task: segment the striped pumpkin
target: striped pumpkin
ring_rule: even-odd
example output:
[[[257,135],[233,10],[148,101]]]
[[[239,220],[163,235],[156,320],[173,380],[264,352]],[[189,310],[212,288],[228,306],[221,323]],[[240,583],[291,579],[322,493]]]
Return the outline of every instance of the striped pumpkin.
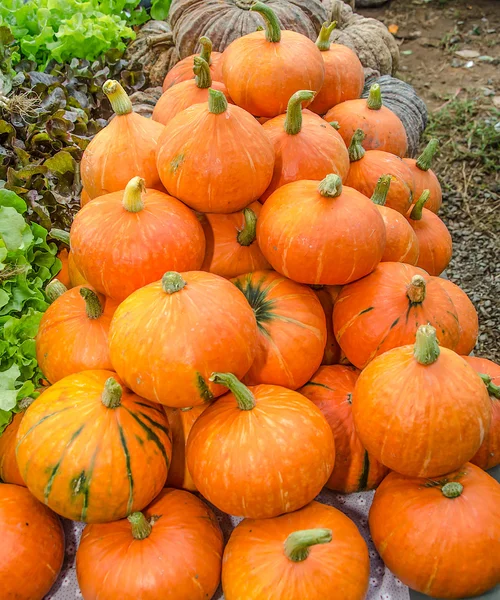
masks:
[[[171,439],[167,420],[161,407],[139,397],[122,386],[118,377],[112,371],[96,370],[82,372],[62,379],[45,391],[26,411],[17,435],[17,461],[22,476],[31,493],[57,513],[67,518],[90,523],[114,521],[144,508],[161,490],[165,483],[171,458]]]

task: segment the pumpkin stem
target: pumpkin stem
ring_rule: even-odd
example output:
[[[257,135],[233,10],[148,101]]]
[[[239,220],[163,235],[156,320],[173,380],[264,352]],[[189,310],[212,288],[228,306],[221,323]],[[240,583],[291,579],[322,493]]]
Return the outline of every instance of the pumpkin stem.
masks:
[[[70,236],[69,232],[60,229],[52,228],[49,233],[50,237],[65,244],[65,245],[70,246]]]
[[[451,499],[459,497],[463,491],[463,485],[458,482],[449,482],[444,485],[441,489],[444,496]]]
[[[54,302],[54,301],[67,291],[66,286],[56,278],[47,284],[45,290],[45,294],[47,298],[50,303]]]
[[[421,275],[414,275],[407,289],[407,296],[412,304],[418,304],[422,303],[425,299],[426,295],[426,283],[424,279]]]
[[[265,33],[267,41],[274,43],[280,42],[281,38],[281,29],[279,20],[273,10],[268,6],[261,2],[257,2],[250,7],[250,11],[258,12],[263,18],[265,22]]]
[[[122,203],[123,208],[129,212],[137,213],[144,209],[144,203],[142,199],[142,195],[146,190],[145,180],[143,178],[136,176],[129,181],[125,188]]]
[[[418,362],[423,365],[430,365],[436,362],[439,356],[440,351],[436,335],[436,329],[430,325],[423,325],[418,328],[416,335],[416,340],[414,348],[414,355],[417,361]]]
[[[209,93],[208,102],[209,111],[214,114],[219,114],[223,113],[227,110],[228,104],[227,100],[224,94],[221,92],[212,88],[209,88],[208,93]]]
[[[184,288],[187,284],[180,274],[174,271],[170,271],[165,273],[162,278],[161,282],[163,291],[168,294],[172,294],[177,292]]]
[[[212,84],[212,80],[211,76],[210,69],[208,62],[201,57],[195,56],[193,60],[194,62],[193,70],[195,75],[195,82],[198,88],[203,89],[208,89]]]
[[[318,528],[314,529],[297,531],[289,535],[285,541],[284,548],[285,554],[290,561],[297,562],[304,561],[308,556],[310,551],[310,547],[314,545],[331,543],[332,537],[332,530],[323,528]]]
[[[212,62],[211,56],[213,47],[211,40],[205,36],[203,36],[199,38],[199,42],[202,48],[199,57],[206,61],[211,66]]]
[[[18,406],[19,410],[22,412],[27,410],[31,405],[34,401],[34,398],[30,397],[24,397],[19,401]]]
[[[109,377],[106,381],[104,385],[104,389],[101,396],[101,400],[104,406],[111,409],[115,408],[120,406],[122,394],[123,392],[122,387],[113,377]]]
[[[348,150],[350,162],[354,162],[360,160],[365,156],[365,150],[362,145],[362,143],[365,138],[365,132],[361,129],[357,129],[354,133],[351,140]]]
[[[321,181],[318,187],[318,190],[321,195],[326,198],[334,198],[339,196],[342,192],[342,183],[341,179],[338,175],[334,174],[329,174]]]
[[[322,51],[328,51],[330,48],[330,38],[333,31],[337,25],[337,21],[329,22],[328,21],[323,23],[322,27],[316,42],[317,47]]]
[[[249,246],[255,241],[256,235],[257,216],[253,210],[249,208],[245,208],[243,211],[243,214],[245,221],[244,227],[238,232],[237,239],[238,243],[242,246]]]
[[[490,396],[492,396],[498,399],[500,399],[500,387],[493,383],[492,379],[489,375],[481,373],[479,375],[483,381],[485,385]]]
[[[81,297],[85,300],[87,317],[90,319],[97,319],[101,316],[103,312],[103,308],[99,299],[99,298],[95,292],[88,288],[84,287],[80,289],[80,293]]]
[[[213,372],[209,379],[212,382],[225,386],[232,392],[236,399],[239,409],[247,411],[254,408],[256,404],[255,399],[250,389],[240,382],[236,376],[230,373],[223,373]]]
[[[332,127],[338,131],[341,128],[339,122],[337,121],[333,121],[329,123]]]
[[[386,202],[387,194],[388,194],[391,182],[391,176],[388,174],[381,176],[378,180],[371,199],[373,203],[380,206],[384,206]]]
[[[131,524],[132,534],[135,540],[141,540],[146,539],[150,535],[152,530],[152,526],[146,518],[143,513],[139,512],[135,512],[130,515],[127,518]]]
[[[422,194],[415,204],[410,214],[410,220],[421,220],[423,215],[423,211],[424,205],[428,200],[431,192],[427,189],[422,192]]]
[[[382,105],[382,97],[381,92],[380,85],[375,83],[370,87],[369,94],[367,101],[367,107],[372,110],[377,110],[381,109]]]
[[[429,142],[426,147],[422,153],[418,158],[416,162],[416,166],[420,169],[424,171],[428,171],[431,166],[432,160],[438,148],[439,142],[437,138],[432,138]]]
[[[132,112],[132,104],[126,92],[119,82],[115,80],[107,80],[103,85],[103,91],[110,101],[112,108],[116,115],[125,115]]]
[[[301,90],[292,95],[288,103],[286,117],[284,127],[285,132],[290,135],[296,135],[301,131],[302,125],[302,104],[305,103],[309,104],[313,99],[315,95],[315,92],[307,90]]]

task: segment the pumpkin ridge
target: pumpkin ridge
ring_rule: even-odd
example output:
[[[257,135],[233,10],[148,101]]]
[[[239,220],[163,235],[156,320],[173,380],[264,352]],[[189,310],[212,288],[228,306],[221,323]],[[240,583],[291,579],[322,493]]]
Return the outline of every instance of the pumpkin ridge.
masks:
[[[147,425],[135,414],[128,408],[124,407],[131,416],[142,428],[146,432],[148,440],[153,441],[158,448],[162,454],[165,460],[167,467],[169,467],[170,463],[164,446],[155,432]],[[121,426],[120,427],[120,431],[122,431]]]
[[[47,504],[52,488],[54,480],[57,475],[62,463],[75,439],[78,437],[85,427],[85,424],[73,433],[73,434],[68,444],[65,448],[60,459],[56,465],[52,469],[50,476],[44,489],[44,500],[46,504]]]
[[[306,324],[299,321],[291,317],[286,317],[288,316],[281,315],[274,313],[269,313],[269,316],[276,320],[296,325],[305,329],[313,333],[319,337],[318,334],[319,333],[317,328]]]
[[[310,386],[314,386],[323,388],[333,392],[335,392],[335,390],[327,385],[323,383],[313,381],[309,381],[302,387]]]
[[[130,456],[127,444],[123,430],[122,426],[119,424],[117,424],[119,432],[119,436],[125,459],[126,466],[127,476],[129,483],[129,497],[127,505],[127,512],[131,512],[133,504],[134,488],[134,481],[132,472],[131,467],[131,463]]]
[[[92,458],[88,472],[85,481],[84,487],[81,493],[83,494],[83,498],[81,516],[81,520],[84,521],[86,520],[89,503],[90,487],[90,481],[91,481],[99,448],[97,448]]]
[[[158,408],[155,406],[147,404],[143,402],[138,402],[136,401],[135,403],[136,405],[144,407],[154,411],[162,415],[163,416],[164,415],[164,411],[162,409]]]
[[[363,461],[363,466],[359,481],[359,490],[362,491],[366,489],[368,482],[370,467],[370,461],[368,452],[365,448],[365,451]]]
[[[197,372],[196,375],[196,386],[200,393],[200,397],[206,402],[210,402],[214,396],[201,373]]]
[[[69,406],[66,407],[60,410],[50,414],[43,417],[26,432],[21,439],[17,442],[16,447],[16,454],[17,452],[17,448],[26,438],[31,432],[41,424],[48,419],[61,413],[72,408]]]
[[[169,428],[164,426],[153,419],[143,412],[139,410],[139,414],[150,423],[150,424],[164,432],[169,439],[171,440],[171,436]]]

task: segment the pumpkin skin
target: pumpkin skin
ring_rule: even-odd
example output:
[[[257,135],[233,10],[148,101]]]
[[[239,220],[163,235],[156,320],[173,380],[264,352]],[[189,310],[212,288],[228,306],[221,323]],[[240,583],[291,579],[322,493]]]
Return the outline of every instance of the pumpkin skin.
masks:
[[[67,376],[81,371],[95,369],[112,369],[108,345],[109,328],[117,303],[95,293],[91,287],[77,286],[59,296],[49,307],[42,317],[36,339],[36,353],[38,363],[45,377],[50,383],[54,383]]]
[[[342,352],[335,337],[333,329],[333,308],[336,300],[341,290],[341,286],[323,286],[318,289],[313,289],[322,306],[326,318],[327,338],[323,359],[321,365],[329,365],[337,364],[341,361]]]
[[[256,518],[268,518],[303,507],[317,495],[330,476],[335,458],[334,438],[330,428],[320,411],[312,403],[297,392],[276,385],[260,385],[247,388],[231,374],[213,374],[213,378],[232,390],[207,408],[195,423],[188,438],[187,451],[187,465],[196,487],[204,497],[222,511],[232,515]],[[307,451],[290,452],[290,447]],[[280,465],[279,472],[275,468],[276,463]]]
[[[204,260],[201,269],[230,279],[245,273],[271,268],[269,264],[263,255],[256,240],[256,225],[261,209],[260,202],[255,202],[240,212],[225,215],[221,214],[205,214],[202,223],[206,241],[206,250]]]
[[[297,282],[318,285],[342,285],[360,278],[373,271],[382,257],[385,245],[385,226],[378,210],[367,198],[355,190],[341,184],[340,177],[329,174],[322,182],[307,180],[290,183],[276,190],[265,203],[257,225],[257,240],[264,255],[275,270]]]
[[[69,255],[68,249],[64,248],[58,252],[57,256],[62,264],[61,269],[56,277],[68,290],[71,286],[72,288],[69,273],[69,267],[68,263]]]
[[[2,533],[0,537],[0,579],[3,598],[17,600],[42,600],[54,584],[63,564],[65,543],[63,529],[57,516],[32,496],[25,487],[5,483],[0,485],[0,529]],[[40,549],[43,549],[43,560],[40,560]]]
[[[75,263],[75,260],[70,250],[68,256],[68,271],[70,283],[70,288],[83,285],[88,285],[88,283],[83,276],[79,271]]]
[[[102,196],[77,213],[73,222],[70,235],[72,256],[78,269],[97,291],[117,301],[122,301],[136,290],[161,278],[165,271],[172,270],[186,271],[200,269],[205,251],[205,238],[201,225],[193,212],[177,199],[153,189],[145,190],[143,178],[135,177],[127,185],[126,190]]]
[[[22,408],[19,413],[14,414],[11,422],[0,435],[0,478],[3,482],[25,487],[26,485],[20,474],[15,454],[16,440],[17,433],[22,419],[27,408],[32,403],[32,397],[21,401]]]
[[[46,389],[27,410],[19,428],[17,436],[17,459],[20,472],[30,492],[57,513],[69,519],[91,523],[114,521],[143,508],[158,494],[165,484],[172,451],[168,422],[161,408],[134,394],[124,387],[114,372],[102,370],[92,370],[68,376]]]
[[[87,204],[89,203],[91,199],[88,193],[83,189],[82,190],[80,198],[80,207],[82,208]]]
[[[232,280],[235,285],[246,297],[255,314],[258,327],[258,349],[255,359],[243,380],[247,385],[268,384],[280,385],[291,389],[296,389],[303,385],[320,366],[323,356],[327,337],[325,316],[321,305],[313,291],[308,287],[294,282],[272,271],[259,271],[244,275]]]
[[[415,344],[394,348],[377,357],[366,367],[358,378],[352,400],[352,407],[355,426],[363,445],[380,462],[396,472],[415,477],[435,477],[451,472],[473,457],[481,445],[491,420],[491,402],[483,382],[464,359],[451,350],[437,345],[436,331],[431,325],[422,325],[417,331]]]
[[[371,456],[363,446],[355,430],[351,405],[355,384],[360,372],[355,367],[342,365],[321,366],[308,383],[303,387],[299,391],[319,408],[329,424],[334,436],[336,457],[333,471],[326,484],[327,488],[344,493],[353,493],[376,488],[388,472],[388,469]]]
[[[162,189],[155,160],[159,137],[164,129],[163,125],[133,112],[130,100],[119,83],[111,80],[104,84],[103,89],[111,101],[115,116],[104,129],[98,132],[84,151],[80,167],[83,186],[91,199],[106,194],[124,189],[129,180],[136,175],[145,179],[147,188]]]
[[[305,179],[320,180],[332,173],[338,174],[343,181],[346,177],[349,169],[349,159],[346,147],[339,133],[322,119],[309,111],[301,112],[301,102],[307,102],[315,96],[309,91],[299,91],[292,96],[288,104],[287,113],[276,117],[266,122],[263,127],[273,144],[275,151],[275,162],[272,181],[259,200],[263,202],[278,188],[288,183]]]
[[[166,75],[162,85],[163,93],[172,87],[186,81],[194,79],[195,75],[193,71],[196,56],[198,56],[207,62],[209,66],[211,78],[216,82],[222,82],[222,53],[212,51],[212,42],[208,37],[202,36],[199,40],[201,47],[201,54],[192,54],[181,59]]]
[[[500,567],[498,559],[500,552],[500,484],[473,464],[467,463],[457,471],[449,474],[440,480],[434,481],[405,477],[392,472],[388,475],[376,492],[369,516],[370,531],[376,547],[387,567],[405,584],[418,591],[433,597],[460,599],[480,595],[500,582]]]
[[[429,197],[425,205],[426,209],[436,213],[439,211],[442,203],[442,191],[441,186],[437,177],[430,167],[432,162],[432,159],[438,147],[438,139],[432,138],[425,149],[418,159],[408,158],[403,159],[411,170],[414,180],[414,195],[416,199],[420,198],[425,190],[429,190]]]
[[[500,366],[489,360],[483,358],[468,356],[463,356],[469,365],[481,376],[486,375],[486,381],[483,379],[490,397],[492,410],[492,419],[490,427],[480,448],[470,462],[486,470],[490,469],[500,464]]]
[[[441,284],[441,280],[430,276],[417,267],[397,262],[386,262],[379,265],[372,274],[343,288],[335,304],[333,316],[334,331],[339,344],[352,364],[362,369],[377,356],[393,348],[414,342],[417,329],[421,325],[429,323],[439,331],[439,340],[442,347],[455,349],[459,340],[458,314],[452,299]]]
[[[257,352],[258,337],[256,320],[252,310],[239,290],[227,280],[210,273],[193,271],[182,273],[167,273],[162,280],[139,289],[121,303],[116,312],[110,327],[110,356],[115,369],[131,389],[143,397],[171,407],[185,408],[200,405],[224,393],[224,387],[207,381],[216,368],[224,368],[242,378],[249,369]],[[129,340],[137,340],[139,335],[142,341],[131,350]],[[155,335],[143,335],[149,331]]]
[[[144,511],[131,516],[132,524],[126,519],[112,523],[88,525],[84,529],[76,557],[77,578],[84,600],[112,600],[119,598],[126,600],[155,600],[159,598],[166,600],[205,600],[212,597],[219,583],[223,546],[222,534],[214,514],[201,500],[186,491],[167,489],[162,491]],[[140,520],[136,527],[133,519],[138,516]],[[142,538],[149,531],[149,536]]]
[[[458,315],[459,335],[458,344],[454,349],[457,354],[466,355],[470,354],[476,345],[479,331],[478,314],[473,304],[465,292],[457,285],[446,279],[439,279],[440,283],[452,300]]]
[[[209,89],[209,103],[191,106],[174,117],[165,128],[159,143],[157,162],[161,180],[170,194],[200,212],[229,213],[241,210],[260,197],[271,181],[274,163],[274,150],[270,141],[260,125],[252,116],[238,106],[228,105],[225,96],[220,92]]]
[[[294,31],[280,31],[280,24],[270,6],[259,2],[251,6],[249,10],[259,12],[266,22],[266,30],[250,33],[232,42],[224,52],[222,69],[224,82],[234,102],[255,116],[264,117],[275,117],[285,112],[290,98],[297,90],[319,91],[323,85],[325,74],[325,67],[321,53],[314,43],[303,35]]]
[[[234,530],[224,551],[222,579],[225,600],[239,600],[243,598],[265,598],[269,600],[363,600],[368,590],[369,560],[366,544],[354,523],[341,512],[333,507],[314,502],[293,513],[266,520],[244,519]],[[309,548],[309,555],[300,562],[291,561],[284,550],[285,544],[291,534],[313,529],[323,532],[319,527],[330,530],[330,543],[321,542]]]

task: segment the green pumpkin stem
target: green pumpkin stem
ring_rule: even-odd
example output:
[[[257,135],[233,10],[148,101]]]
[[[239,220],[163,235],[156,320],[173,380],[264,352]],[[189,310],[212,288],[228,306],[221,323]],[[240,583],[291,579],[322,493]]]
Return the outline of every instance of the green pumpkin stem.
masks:
[[[122,202],[123,208],[129,212],[136,213],[142,211],[144,208],[144,202],[141,195],[146,192],[145,180],[143,178],[136,176],[129,181],[124,191]]]
[[[340,125],[338,121],[333,121],[329,123],[336,131],[340,130]]]
[[[56,278],[47,284],[45,290],[45,294],[47,298],[50,303],[54,302],[54,301],[67,291],[66,286]]]
[[[342,183],[341,179],[338,175],[334,174],[329,174],[321,181],[318,187],[318,190],[321,195],[326,198],[334,198],[339,196],[342,192]]]
[[[211,56],[213,47],[211,40],[205,36],[203,36],[199,38],[199,42],[202,48],[199,56],[204,60],[211,66],[212,62]]]
[[[125,115],[132,112],[132,104],[126,92],[119,82],[115,80],[107,80],[103,85],[103,91],[110,101],[112,108],[116,115]]]
[[[430,325],[423,325],[418,328],[416,335],[416,340],[414,348],[414,355],[417,361],[418,362],[423,365],[430,365],[436,362],[440,354],[440,350],[436,335],[436,329]]]
[[[170,271],[165,273],[162,278],[161,283],[163,291],[168,294],[172,294],[177,292],[183,289],[187,284],[187,283],[180,274],[174,271]]]
[[[70,246],[70,236],[69,232],[60,229],[54,228],[52,228],[49,233],[49,234],[51,238],[61,242],[68,246]]]
[[[236,399],[239,409],[247,411],[253,409],[256,404],[255,399],[251,391],[241,382],[240,382],[236,376],[230,373],[221,373],[213,372],[209,379],[213,383],[225,386],[232,392]]]
[[[214,114],[222,114],[227,110],[228,104],[226,97],[221,91],[216,90],[210,87],[208,91],[209,96],[208,99],[208,103],[209,111]]]
[[[332,530],[323,528],[318,528],[314,529],[296,531],[288,536],[284,543],[284,552],[288,559],[294,562],[300,562],[305,560],[308,556],[310,552],[310,547],[319,544],[326,544],[331,542],[332,538]]]
[[[337,25],[337,21],[329,22],[328,21],[323,23],[321,30],[316,41],[316,46],[322,51],[328,51],[330,48],[330,41],[331,35],[333,31]]]
[[[101,316],[103,312],[103,308],[99,299],[96,293],[92,290],[83,286],[80,290],[81,297],[85,300],[87,317],[90,319],[97,319]]]
[[[435,154],[438,148],[439,142],[437,138],[432,138],[429,142],[424,150],[417,160],[416,165],[420,170],[427,171],[431,168],[432,161]]]
[[[257,2],[251,6],[250,10],[259,13],[263,18],[265,22],[265,34],[268,42],[277,43],[281,41],[281,29],[279,21],[273,10],[265,4],[261,2]]]
[[[301,90],[292,95],[288,103],[286,117],[284,124],[284,130],[289,135],[296,135],[302,130],[302,104],[311,102],[315,96],[315,92],[307,90]]]
[[[143,513],[139,512],[135,512],[130,515],[127,518],[131,525],[132,533],[134,539],[139,540],[143,540],[147,538],[151,534],[152,530],[152,526],[146,518]]]
[[[414,275],[407,289],[407,296],[412,304],[418,304],[422,303],[425,299],[426,295],[426,283],[424,279],[421,275]]]
[[[362,145],[362,143],[365,138],[365,132],[361,129],[357,129],[353,135],[348,149],[350,162],[354,162],[360,160],[364,157],[366,151],[365,150]]]
[[[379,84],[374,83],[370,88],[369,95],[367,101],[367,107],[372,110],[377,110],[381,109],[382,105],[382,97],[381,90]]]
[[[381,176],[378,180],[376,186],[372,195],[371,199],[373,203],[380,206],[384,206],[386,202],[387,195],[389,191],[391,182],[391,176],[388,174]]]
[[[485,385],[490,396],[492,396],[498,399],[500,399],[500,386],[497,385],[493,383],[492,379],[489,375],[481,373],[479,375],[483,381]]]
[[[257,216],[253,210],[249,208],[245,208],[243,211],[243,214],[245,222],[243,228],[238,232],[237,239],[238,243],[242,246],[249,246],[255,241],[256,235]]]
[[[441,489],[442,492],[445,497],[451,499],[459,497],[463,491],[463,485],[458,482],[449,482],[444,485]]]
[[[104,406],[111,409],[116,408],[120,406],[123,390],[121,385],[112,377],[111,377],[106,380],[104,385],[104,389],[101,396],[101,400]]]
[[[201,57],[195,56],[193,60],[194,61],[193,70],[195,77],[195,82],[198,88],[203,89],[208,89],[212,84],[212,79],[208,62]]]
[[[423,215],[423,209],[425,204],[428,200],[431,192],[427,189],[422,192],[422,194],[415,204],[410,214],[410,220],[421,220]]]

